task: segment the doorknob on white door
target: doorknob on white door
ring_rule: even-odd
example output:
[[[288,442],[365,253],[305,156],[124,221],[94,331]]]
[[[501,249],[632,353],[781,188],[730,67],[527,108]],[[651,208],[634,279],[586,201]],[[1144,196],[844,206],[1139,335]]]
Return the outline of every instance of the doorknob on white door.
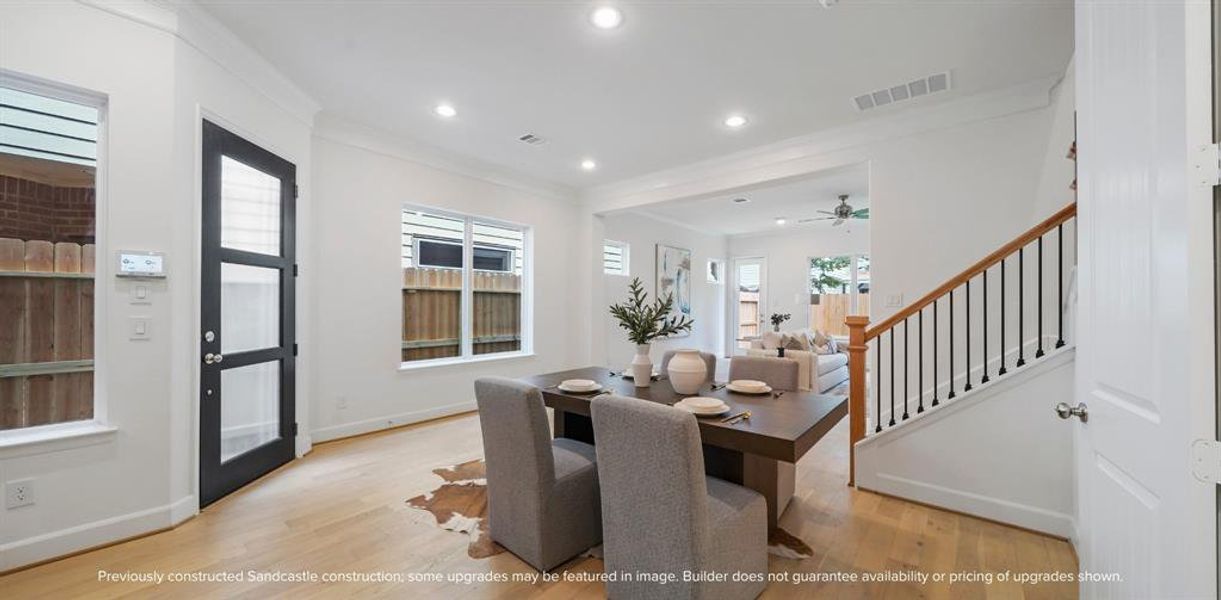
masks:
[[[1070,407],[1067,403],[1061,402],[1056,405],[1055,410],[1058,416],[1062,419],[1068,419],[1075,416],[1083,422],[1088,422],[1088,409],[1087,405],[1083,403],[1079,403],[1074,407]]]

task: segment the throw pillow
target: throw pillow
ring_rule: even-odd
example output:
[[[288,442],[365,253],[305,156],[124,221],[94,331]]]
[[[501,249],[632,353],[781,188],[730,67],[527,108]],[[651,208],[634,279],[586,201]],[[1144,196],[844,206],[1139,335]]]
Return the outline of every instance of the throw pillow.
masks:
[[[807,342],[806,338],[802,335],[786,335],[785,338],[784,348],[791,350],[809,351],[810,347]]]
[[[815,345],[822,346],[826,346],[829,338],[820,330],[814,330],[814,341]]]
[[[827,344],[826,344],[829,349],[830,353],[839,353],[839,348],[837,343],[833,337],[826,336]]]

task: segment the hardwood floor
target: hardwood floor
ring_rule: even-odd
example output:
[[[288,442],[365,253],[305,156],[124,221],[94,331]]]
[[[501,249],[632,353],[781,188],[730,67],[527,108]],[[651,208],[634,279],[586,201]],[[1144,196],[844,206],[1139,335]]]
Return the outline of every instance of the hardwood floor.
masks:
[[[317,446],[310,454],[217,503],[176,529],[0,577],[4,598],[133,597],[292,597],[535,598],[552,599],[602,597],[602,584],[577,580],[579,575],[602,571],[600,559],[577,559],[564,567],[574,580],[535,584],[509,581],[470,584],[445,580],[445,574],[528,576],[534,571],[507,552],[481,561],[466,557],[467,537],[435,527],[429,514],[407,508],[404,499],[434,488],[439,480],[429,471],[482,456],[477,418],[469,415]],[[1013,582],[845,583],[791,583],[793,578],[837,572],[912,571],[930,573],[1076,572],[1076,560],[1068,542],[847,487],[847,419],[843,421],[799,464],[797,493],[780,525],[810,543],[817,555],[801,562],[771,556],[771,572],[790,581],[771,583],[762,598],[1076,598],[1075,583],[1023,584]],[[148,573],[221,572],[244,573],[248,571],[441,573],[441,581],[389,583],[317,583],[268,582],[112,583],[99,581],[99,571]]]

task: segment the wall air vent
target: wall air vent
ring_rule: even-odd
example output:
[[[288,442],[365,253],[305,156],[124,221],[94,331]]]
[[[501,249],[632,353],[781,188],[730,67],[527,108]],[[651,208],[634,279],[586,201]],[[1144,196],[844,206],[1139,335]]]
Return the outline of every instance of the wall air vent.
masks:
[[[527,133],[517,138],[522,142],[531,145],[538,146],[547,143],[546,139],[531,133]]]
[[[907,83],[860,95],[853,98],[854,105],[860,112],[928,95],[948,91],[952,85],[949,71],[930,75]]]

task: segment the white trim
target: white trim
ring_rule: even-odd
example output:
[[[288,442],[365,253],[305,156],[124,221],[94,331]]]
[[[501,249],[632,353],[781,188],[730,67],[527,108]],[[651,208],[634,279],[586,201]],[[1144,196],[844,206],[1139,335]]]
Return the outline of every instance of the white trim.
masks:
[[[534,352],[523,349],[519,351],[513,351],[475,355],[464,357],[448,357],[406,362],[401,362],[398,371],[414,371],[447,366],[464,365],[514,359],[531,358],[535,357]],[[525,347],[524,335],[519,339]]]
[[[188,495],[173,503],[95,521],[0,545],[0,571],[5,571],[33,563],[59,557],[72,553],[174,526],[196,514],[198,503],[195,496]]]
[[[314,443],[318,443],[382,430],[472,411],[476,410],[476,405],[471,400],[418,411],[414,411],[331,426],[313,430],[311,436]]]
[[[998,498],[913,480],[885,473],[878,473],[871,481],[857,484],[860,489],[882,493],[985,518],[1065,538],[1074,535],[1075,523],[1071,515]]]
[[[1047,77],[988,93],[975,95],[808,134],[720,157],[588,189],[582,195],[582,200],[596,212],[630,208],[678,198],[688,198],[787,178],[862,162],[861,156],[831,156],[868,145],[983,120],[992,119],[1051,106],[1051,90],[1063,77]]]
[[[115,438],[118,428],[94,420],[22,428],[0,432],[0,460],[46,453],[50,453],[112,442]]]
[[[363,124],[349,121],[328,112],[321,112],[315,119],[313,133],[314,137],[388,157],[406,161],[545,198],[576,201],[579,195],[574,188],[527,176],[505,168],[401,137],[390,135],[385,132]]]

